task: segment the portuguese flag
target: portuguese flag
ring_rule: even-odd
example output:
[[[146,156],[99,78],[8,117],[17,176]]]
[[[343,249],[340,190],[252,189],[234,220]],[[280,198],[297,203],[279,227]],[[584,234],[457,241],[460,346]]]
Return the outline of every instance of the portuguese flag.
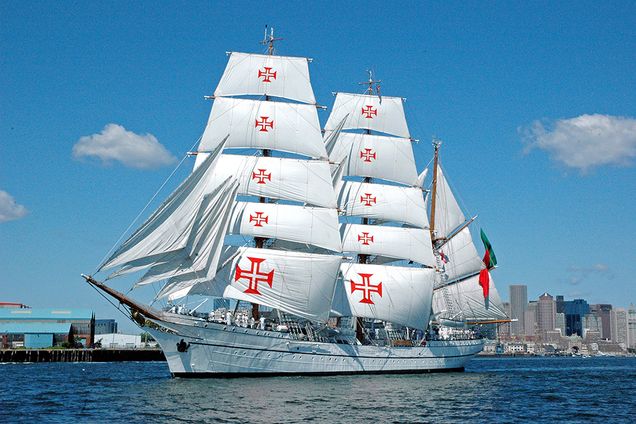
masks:
[[[484,298],[487,299],[489,294],[489,285],[490,281],[489,272],[490,269],[497,265],[497,260],[493,250],[492,246],[484,232],[483,229],[480,229],[480,236],[485,248],[485,254],[483,260],[483,262],[486,268],[481,270],[479,276],[479,285],[482,287]]]

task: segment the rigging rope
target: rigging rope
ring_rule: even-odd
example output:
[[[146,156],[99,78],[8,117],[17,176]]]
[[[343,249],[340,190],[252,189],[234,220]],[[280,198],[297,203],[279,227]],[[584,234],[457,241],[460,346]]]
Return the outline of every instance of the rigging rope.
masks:
[[[99,273],[99,270],[107,260],[115,249],[120,243],[124,237],[130,230],[139,219],[145,212],[150,205],[155,199],[158,195],[160,191],[164,188],[168,181],[173,177],[176,172],[181,166],[185,160],[188,156],[187,152],[178,164],[177,164],[175,168],[158,189],[151,198],[126,229],[120,236],[111,248],[106,254],[93,274]],[[189,151],[193,151],[195,147],[201,140],[201,135],[193,144]]]

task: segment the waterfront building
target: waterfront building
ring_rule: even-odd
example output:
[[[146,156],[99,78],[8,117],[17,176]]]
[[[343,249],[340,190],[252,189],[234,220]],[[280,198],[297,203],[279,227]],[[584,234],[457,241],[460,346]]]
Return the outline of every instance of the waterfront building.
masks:
[[[594,304],[590,306],[590,312],[600,318],[602,322],[601,335],[602,339],[611,340],[611,335],[610,316],[612,308],[612,304]]]
[[[141,339],[141,335],[124,334],[118,333],[111,334],[100,334],[95,336],[96,343],[100,344],[102,348],[121,349],[129,349],[145,347],[144,346]]]
[[[100,334],[104,334],[117,333],[118,327],[117,322],[113,319],[95,319],[95,335]]]
[[[582,337],[583,331],[583,317],[589,313],[589,305],[584,299],[575,299],[573,300],[564,302],[564,307],[566,323],[566,336],[578,335],[578,336]]]
[[[628,316],[627,311],[623,308],[617,308],[611,310],[610,316],[611,328],[611,341],[620,345],[624,349],[626,349],[628,345]]]
[[[537,318],[538,329],[539,335],[543,338],[547,331],[553,331],[556,327],[556,304],[552,296],[546,292],[540,296],[538,301]]]
[[[602,319],[598,316],[592,313],[585,315],[583,321],[583,337],[587,342],[592,341],[596,342],[602,339]]]
[[[636,308],[634,304],[630,304],[628,311],[628,345],[630,349],[636,349]]]
[[[15,347],[38,348],[49,347],[59,345],[65,342],[80,343],[85,346],[91,346],[94,339],[94,327],[95,323],[93,311],[83,309],[67,309],[57,308],[51,309],[14,307],[12,308],[0,308],[0,335],[2,342],[2,347]]]
[[[524,333],[527,338],[534,338],[537,334],[537,301],[530,301],[524,314]]]
[[[510,285],[509,289],[511,310],[511,319],[514,319],[511,323],[511,336],[525,337],[525,312],[527,309],[528,302],[527,293],[527,285]]]

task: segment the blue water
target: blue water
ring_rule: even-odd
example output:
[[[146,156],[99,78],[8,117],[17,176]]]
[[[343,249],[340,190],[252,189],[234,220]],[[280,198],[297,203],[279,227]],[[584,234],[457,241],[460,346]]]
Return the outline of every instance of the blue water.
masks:
[[[389,376],[295,377],[190,380],[170,378],[166,363],[100,363],[0,364],[0,422],[175,422],[264,422],[391,423],[415,422],[454,423],[489,422],[499,423],[530,422],[604,422],[636,422],[636,358],[480,358],[472,360],[464,373]]]

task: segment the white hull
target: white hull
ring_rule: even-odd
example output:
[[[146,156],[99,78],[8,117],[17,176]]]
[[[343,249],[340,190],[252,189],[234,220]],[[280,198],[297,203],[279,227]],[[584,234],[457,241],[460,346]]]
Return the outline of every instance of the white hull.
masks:
[[[425,346],[409,347],[384,347],[301,341],[290,338],[288,334],[212,323],[196,322],[172,323],[158,322],[161,326],[169,327],[174,333],[147,328],[163,349],[172,375],[178,377],[216,377],[262,375],[323,375],[369,373],[420,373],[440,371],[461,371],[469,360],[483,349],[483,340],[464,340],[430,341]],[[177,346],[183,340],[187,346],[186,352],[179,352]]]

